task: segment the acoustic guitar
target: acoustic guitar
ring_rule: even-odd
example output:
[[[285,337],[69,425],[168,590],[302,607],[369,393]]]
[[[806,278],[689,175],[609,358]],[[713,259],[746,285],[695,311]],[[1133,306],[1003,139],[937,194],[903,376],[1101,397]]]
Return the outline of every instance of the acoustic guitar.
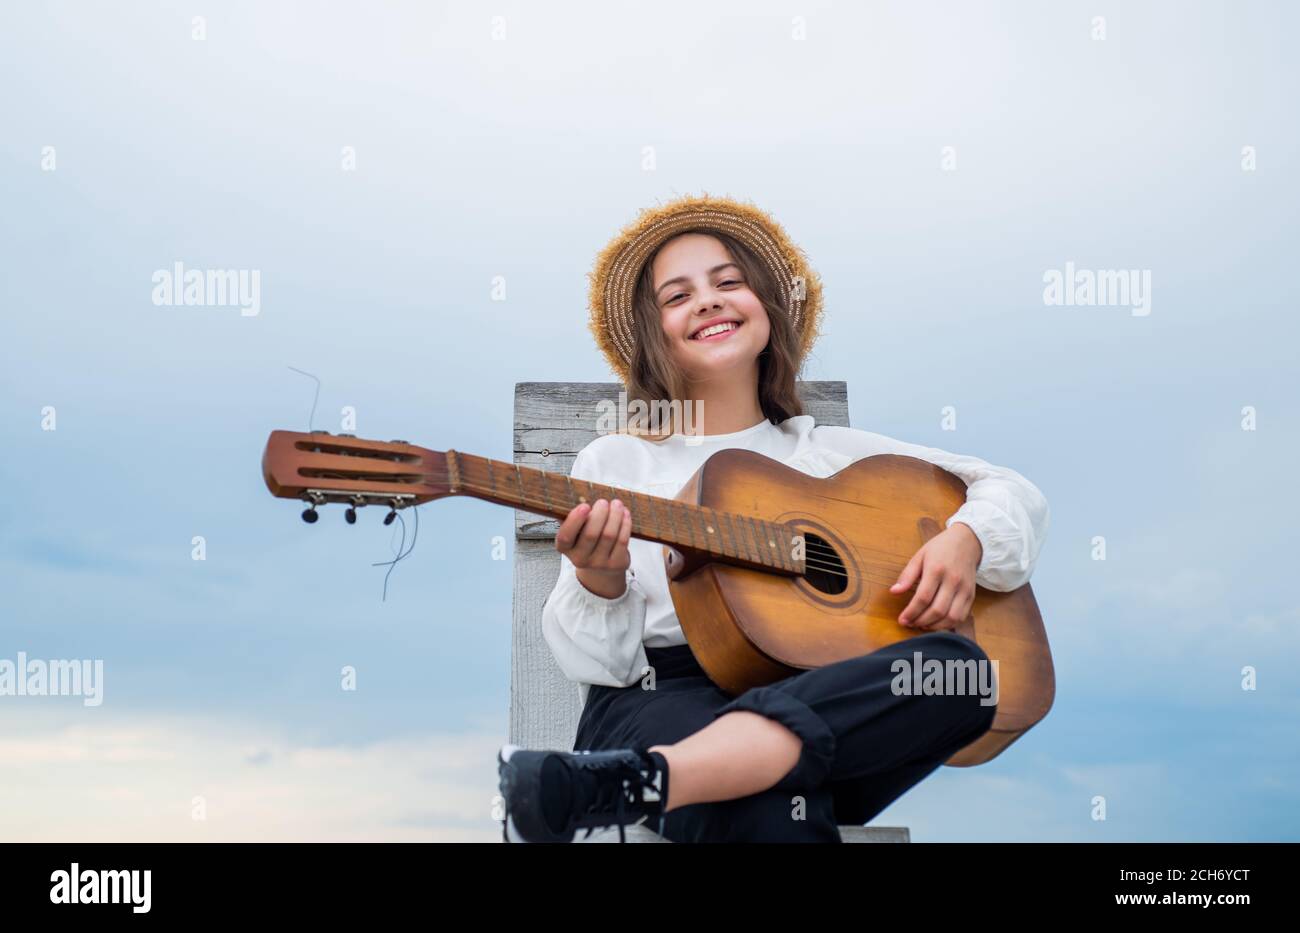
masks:
[[[448,496],[469,496],[561,520],[580,502],[620,498],[632,511],[632,536],[664,545],[665,566],[676,616],[699,664],[714,683],[731,695],[922,634],[896,621],[913,594],[888,592],[912,556],[965,501],[965,484],[959,477],[921,459],[889,454],[861,458],[828,478],[815,478],[757,453],[738,448],[720,450],[708,458],[672,500],[455,451],[433,451],[401,441],[383,442],[321,432],[273,431],[261,461],[265,481],[273,496],[307,501],[304,519],[314,522],[318,504],[345,503],[352,523],[360,506],[387,506],[391,512]],[[991,760],[1048,713],[1055,695],[1054,669],[1042,619],[1029,583],[1007,593],[979,588],[969,617],[955,631],[975,641],[995,663],[997,710],[991,729],[945,762],[964,767]]]

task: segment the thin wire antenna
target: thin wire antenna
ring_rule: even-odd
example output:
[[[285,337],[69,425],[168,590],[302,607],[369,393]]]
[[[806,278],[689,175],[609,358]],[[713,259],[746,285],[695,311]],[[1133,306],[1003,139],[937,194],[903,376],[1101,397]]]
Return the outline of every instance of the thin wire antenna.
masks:
[[[396,556],[392,561],[374,562],[371,566],[388,566],[389,570],[385,573],[382,601],[386,602],[386,594],[389,577],[398,562],[406,558],[413,550],[418,539],[419,521],[419,507],[415,505],[412,541],[409,549],[402,551],[405,543],[406,529],[404,518],[399,511],[396,516],[401,528],[401,540],[395,552]]]
[[[312,374],[292,366],[287,367],[293,371],[313,379],[316,383],[316,387],[311,410],[309,417],[309,423],[308,434],[313,431],[314,418],[321,387],[321,380]]]

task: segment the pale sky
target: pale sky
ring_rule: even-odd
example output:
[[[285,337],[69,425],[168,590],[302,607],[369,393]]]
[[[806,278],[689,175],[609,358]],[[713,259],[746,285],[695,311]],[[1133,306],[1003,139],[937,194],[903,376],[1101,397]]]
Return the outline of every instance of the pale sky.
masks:
[[[1052,714],[996,761],[975,769],[942,769],[876,818],[925,840],[1298,840],[1300,771],[1294,747],[1300,695],[1291,468],[1300,454],[1296,372],[1297,10],[1287,4],[728,3],[592,4],[141,3],[6,5],[0,24],[0,285],[0,484],[0,658],[102,658],[105,702],[89,709],[74,697],[0,697],[0,839],[494,839],[495,749],[506,738],[512,561],[492,559],[492,538],[514,533],[510,510],[463,498],[423,506],[419,545],[380,592],[391,537],[373,511],[351,528],[334,509],[312,527],[262,486],[258,460],[270,429],[306,429],[315,373],[324,382],[314,425],[338,432],[344,406],[356,409],[358,435],[510,459],[514,383],[611,380],[586,330],[586,275],[597,250],[642,207],[684,193],[730,194],[769,209],[804,249],[825,283],[826,321],[804,378],[847,380],[854,426],[1012,466],[1046,493],[1053,521],[1033,582],[1057,662],[1058,696]],[[152,276],[174,265],[259,272],[260,310],[154,305]],[[1067,267],[1150,273],[1150,310],[1044,304],[1044,275]],[[357,690],[340,689],[344,666],[357,670]]]

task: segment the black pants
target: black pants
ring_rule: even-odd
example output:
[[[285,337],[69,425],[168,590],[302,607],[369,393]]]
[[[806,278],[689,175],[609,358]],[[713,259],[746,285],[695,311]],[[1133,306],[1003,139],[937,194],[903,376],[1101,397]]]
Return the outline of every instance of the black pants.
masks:
[[[612,749],[672,744],[696,732],[727,711],[749,710],[780,722],[804,741],[796,765],[773,788],[743,798],[678,807],[667,814],[663,834],[674,842],[809,841],[839,842],[838,824],[864,824],[991,726],[997,707],[974,692],[903,696],[891,686],[898,674],[890,667],[900,658],[914,663],[916,651],[924,659],[989,662],[977,643],[949,631],[916,635],[874,652],[811,670],[731,697],[709,681],[687,645],[645,649],[655,673],[655,690],[644,689],[640,683],[622,688],[592,685],[578,727],[574,749]]]

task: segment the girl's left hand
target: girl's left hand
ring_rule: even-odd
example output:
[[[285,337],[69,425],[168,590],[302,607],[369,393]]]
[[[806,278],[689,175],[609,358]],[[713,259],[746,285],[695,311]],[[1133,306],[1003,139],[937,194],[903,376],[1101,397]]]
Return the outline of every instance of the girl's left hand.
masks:
[[[919,581],[915,596],[899,616],[899,623],[923,631],[953,630],[967,618],[976,594],[976,572],[982,556],[982,544],[969,526],[961,522],[956,522],[931,539],[913,556],[889,591],[896,595],[905,592]]]

